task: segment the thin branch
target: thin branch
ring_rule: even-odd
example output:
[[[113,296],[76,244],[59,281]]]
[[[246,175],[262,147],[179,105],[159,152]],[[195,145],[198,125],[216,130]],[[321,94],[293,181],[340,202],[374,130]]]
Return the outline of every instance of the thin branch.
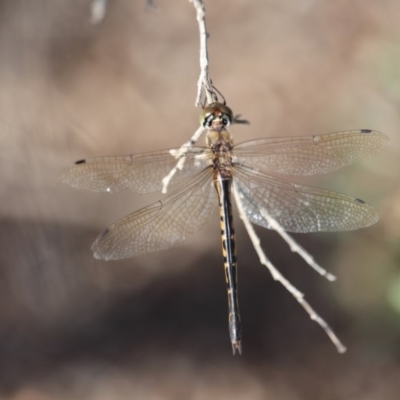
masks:
[[[233,192],[238,208],[240,216],[244,223],[254,247],[259,257],[261,264],[265,265],[272,275],[273,279],[281,283],[293,296],[300,304],[309,315],[311,319],[315,321],[320,325],[336,347],[339,353],[345,352],[346,348],[335,334],[330,326],[315,311],[309,303],[305,300],[304,295],[283,276],[268,259],[261,247],[260,242],[253,228],[244,211],[241,199],[242,193],[238,193],[234,185]],[[209,67],[207,47],[207,41],[208,35],[206,30],[205,17],[205,9],[203,1],[199,0],[189,0],[195,6],[200,36],[200,73],[196,101],[196,106],[201,105],[201,101],[203,90],[209,104],[217,100],[209,73]],[[307,252],[291,238],[275,220],[264,210],[259,210],[264,218],[268,221],[272,228],[276,230],[287,243],[292,251],[297,253],[314,269],[329,280],[336,280],[335,276],[329,273],[315,262],[312,256]],[[194,134],[191,139],[171,154],[178,160],[175,166],[166,177],[163,178],[163,187],[162,192],[166,193],[169,184],[176,172],[184,167],[187,152],[199,138],[204,131],[204,127],[200,127]],[[244,122],[238,119],[237,123]]]
[[[163,187],[162,188],[162,193],[167,193],[167,189],[169,184],[171,180],[178,170],[182,170],[183,169],[186,158],[187,151],[195,144],[205,130],[204,126],[200,126],[192,136],[190,140],[185,143],[177,150],[171,150],[171,155],[178,159],[177,163],[171,170],[162,180]]]
[[[292,252],[298,253],[303,260],[318,273],[323,276],[330,281],[336,281],[336,276],[330,273],[318,264],[311,255],[294,240],[282,227],[278,222],[269,215],[265,209],[260,209],[261,215],[265,218],[272,229],[277,231],[278,233],[284,240],[289,246]]]
[[[110,0],[92,0],[91,6],[91,23],[94,24],[98,24],[102,22],[103,21],[107,11],[108,1]],[[156,8],[155,1],[153,0],[146,0],[146,8],[150,10]]]
[[[204,4],[202,0],[189,0],[193,5],[196,11],[196,16],[199,28],[200,44],[200,73],[197,86],[197,94],[195,104],[197,106],[201,106],[201,99],[204,91],[208,105],[209,104],[217,100],[209,73],[209,66],[207,44],[208,33],[207,35],[205,17],[206,13]],[[205,130],[201,125],[193,135],[190,140],[182,145],[179,150],[174,152],[173,156],[178,160],[176,164],[169,173],[162,180],[162,193],[167,193],[168,186],[176,172],[184,167],[184,164],[186,159],[185,154],[197,141]]]
[[[194,5],[196,12],[197,19],[199,28],[200,40],[200,73],[198,81],[197,90],[197,94],[195,104],[197,106],[201,106],[201,98],[204,90],[208,105],[209,104],[218,100],[213,89],[212,81],[209,74],[209,66],[207,44],[208,34],[206,29],[205,14],[205,8],[203,0],[188,0]]]
[[[93,24],[97,24],[101,22],[104,18],[105,17],[108,0],[93,0],[91,4],[91,21]]]
[[[309,315],[311,319],[315,321],[320,325],[336,347],[339,353],[343,353],[346,351],[346,347],[345,347],[329,325],[319,316],[308,302],[304,298],[304,294],[302,293],[287,280],[275,267],[268,259],[261,247],[259,238],[256,234],[252,225],[245,214],[241,200],[242,194],[237,191],[235,185],[233,191],[233,192],[238,209],[240,217],[243,221],[250,238],[262,264],[266,266],[270,272],[274,280],[279,282],[289,291],[305,310]]]

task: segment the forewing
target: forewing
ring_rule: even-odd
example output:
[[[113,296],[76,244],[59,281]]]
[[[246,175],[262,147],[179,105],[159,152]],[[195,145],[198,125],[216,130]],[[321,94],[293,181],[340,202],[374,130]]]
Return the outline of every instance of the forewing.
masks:
[[[311,175],[329,172],[369,157],[375,154],[388,144],[389,139],[385,134],[375,131],[365,130],[348,131],[324,134],[315,136],[272,138],[261,139],[244,142],[234,146],[233,153],[235,162],[252,168],[265,173],[272,172],[291,175]]]
[[[141,254],[166,249],[186,239],[201,228],[208,220],[217,203],[216,194],[212,184],[212,170],[210,166],[200,173],[184,187],[164,197],[160,201],[139,210],[118,221],[109,227],[98,236],[92,247],[95,258],[107,260],[129,258]]]
[[[257,172],[247,168],[238,166],[234,170],[234,189],[239,193],[244,211],[251,222],[270,229],[269,221],[261,214],[264,212],[277,221],[285,231],[301,233],[323,231],[347,231],[369,226],[378,221],[378,216],[372,207],[359,199],[350,197],[336,192],[298,185]]]
[[[110,156],[91,158],[78,161],[74,164],[62,172],[60,177],[63,182],[75,188],[88,191],[97,192],[115,192],[125,190],[132,190],[138,193],[147,193],[161,190],[162,186],[162,180],[171,170],[176,164],[178,160],[172,155],[173,150],[161,150],[163,151],[152,152],[135,155],[119,156]],[[177,171],[171,182],[172,185],[179,182],[183,179],[195,173],[209,165],[208,149],[200,147],[194,147],[188,151],[183,169]]]

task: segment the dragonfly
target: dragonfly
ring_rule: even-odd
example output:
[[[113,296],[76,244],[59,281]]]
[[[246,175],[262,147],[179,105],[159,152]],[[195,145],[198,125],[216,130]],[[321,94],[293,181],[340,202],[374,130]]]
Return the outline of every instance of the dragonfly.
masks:
[[[266,138],[252,140],[234,145],[232,136],[227,127],[236,121],[232,111],[225,103],[213,102],[201,110],[200,122],[206,133],[206,146],[191,146],[179,157],[184,157],[184,168],[176,168],[178,149],[169,149],[132,155],[98,157],[79,160],[62,172],[61,178],[63,182],[75,188],[93,192],[116,192],[124,190],[132,190],[141,194],[159,191],[163,188],[162,180],[174,167],[176,172],[169,183],[174,188],[155,203],[138,210],[114,223],[103,231],[91,246],[95,258],[106,260],[124,259],[169,248],[187,239],[201,228],[211,217],[217,205],[219,209],[223,260],[227,287],[229,316],[228,321],[233,354],[242,352],[242,331],[238,301],[237,264],[231,193],[240,193],[241,206],[249,222],[269,229],[273,228],[267,215],[278,223],[284,231],[300,233],[328,231],[347,231],[369,226],[377,222],[378,216],[374,209],[363,200],[332,191],[304,186],[282,179],[276,175],[310,175],[327,173],[369,157],[381,150],[388,142],[388,137],[383,133],[367,129],[339,132],[310,136]]]

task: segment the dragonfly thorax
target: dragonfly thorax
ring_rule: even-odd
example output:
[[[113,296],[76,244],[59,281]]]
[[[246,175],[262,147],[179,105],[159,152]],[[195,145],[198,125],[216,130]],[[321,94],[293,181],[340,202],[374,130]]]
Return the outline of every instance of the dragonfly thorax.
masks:
[[[233,144],[231,136],[229,132],[225,129],[224,129],[220,131],[210,130],[208,133],[206,138],[208,147],[209,147],[212,153],[212,159],[213,167],[215,172],[220,174],[225,179],[231,179],[232,156],[232,152]]]
[[[216,152],[223,152],[231,149],[233,144],[233,139],[231,133],[224,128],[220,130],[211,130],[211,129],[207,132],[206,139],[206,145]]]

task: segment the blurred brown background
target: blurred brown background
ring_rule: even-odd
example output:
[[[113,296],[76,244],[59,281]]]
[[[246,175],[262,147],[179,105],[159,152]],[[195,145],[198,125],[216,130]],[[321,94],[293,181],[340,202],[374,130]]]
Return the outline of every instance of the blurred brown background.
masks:
[[[30,400],[59,399],[309,399],[399,399],[400,387],[400,161],[400,2],[393,0],[334,1],[224,0],[206,2],[212,79],[235,112],[252,121],[250,127],[234,126],[236,142],[264,136],[301,135],[360,128],[380,129],[391,137],[391,146],[374,158],[329,175],[308,178],[300,181],[364,198],[378,210],[381,222],[367,229],[348,233],[296,235],[296,239],[339,279],[331,284],[315,273],[273,233],[257,228],[270,259],[299,288],[350,349],[340,356],[318,325],[311,321],[294,299],[261,267],[238,218],[236,223],[240,277],[239,287],[244,339],[242,356],[232,357],[227,324],[227,305],[217,217],[187,243],[171,250],[108,264],[91,258],[90,244],[106,225],[158,198],[125,193],[111,195],[79,192],[61,184],[57,174],[74,160],[91,156],[133,153],[178,146],[188,139],[197,127],[199,110],[194,107],[198,70],[199,37],[193,6],[187,1],[157,1],[155,9],[138,0],[110,0],[106,19],[96,26],[90,23],[90,0],[0,0],[0,397],[6,399]]]

